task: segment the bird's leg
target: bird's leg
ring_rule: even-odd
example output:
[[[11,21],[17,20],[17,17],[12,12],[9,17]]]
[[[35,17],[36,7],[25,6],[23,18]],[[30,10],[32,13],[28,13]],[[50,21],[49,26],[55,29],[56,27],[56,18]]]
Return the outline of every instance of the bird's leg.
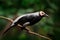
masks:
[[[25,29],[27,33],[28,33],[41,37],[49,40],[53,40],[45,36],[39,34],[31,31],[27,26]]]
[[[26,26],[27,26],[31,23],[29,22],[27,22],[23,24],[23,26],[19,24],[17,25],[17,29],[20,30],[24,30]]]
[[[22,25],[18,24],[16,27],[20,33],[20,31],[22,31],[21,27],[22,29]]]
[[[24,26],[21,26],[21,28],[22,30],[26,28],[25,27],[29,26],[30,22],[27,22],[22,25]]]
[[[27,22],[23,24],[23,27],[25,27],[29,25],[30,23],[31,22]]]

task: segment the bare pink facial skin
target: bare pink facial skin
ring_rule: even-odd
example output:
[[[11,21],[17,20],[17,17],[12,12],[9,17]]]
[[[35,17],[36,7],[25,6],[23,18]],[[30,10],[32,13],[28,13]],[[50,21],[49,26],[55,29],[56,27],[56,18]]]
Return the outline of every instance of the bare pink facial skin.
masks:
[[[48,16],[45,12],[41,11],[40,12],[40,16],[44,16],[48,17]]]

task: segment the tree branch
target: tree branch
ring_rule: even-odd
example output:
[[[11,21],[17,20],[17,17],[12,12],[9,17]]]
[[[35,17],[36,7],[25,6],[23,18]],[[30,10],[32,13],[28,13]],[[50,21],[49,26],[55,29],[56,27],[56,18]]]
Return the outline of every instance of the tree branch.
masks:
[[[26,32],[37,36],[50,40],[53,40],[45,36],[39,34],[31,31],[28,27],[27,27],[26,26],[24,30],[26,30]],[[18,25],[20,29],[22,27],[19,23]]]
[[[1,18],[7,20],[11,22],[13,22],[13,20],[9,18],[1,16],[0,17]]]
[[[36,35],[43,38],[50,40],[53,40],[45,36],[43,36],[37,33],[33,32],[27,27],[26,26],[24,30],[26,30],[26,32],[31,34]],[[5,19],[11,22],[12,24],[13,20],[13,19],[8,18],[1,16],[0,17],[1,18]],[[16,25],[20,28],[22,27],[20,24]]]
[[[25,30],[28,32],[26,33],[28,33],[41,37],[49,40],[53,40],[45,36],[39,34],[31,31],[27,26]]]

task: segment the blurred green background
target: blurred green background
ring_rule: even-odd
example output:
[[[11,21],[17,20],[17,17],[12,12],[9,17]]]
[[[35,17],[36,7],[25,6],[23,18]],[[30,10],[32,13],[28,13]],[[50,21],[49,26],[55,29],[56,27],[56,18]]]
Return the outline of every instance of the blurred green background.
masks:
[[[60,9],[60,0],[0,0],[0,16],[4,16],[9,18],[13,18],[15,16],[13,15],[17,15],[16,14],[20,16],[21,15],[26,14],[30,12],[40,11],[41,10],[45,12],[49,15],[49,18],[43,18],[41,21],[34,25],[30,27],[31,30],[38,33],[49,37],[53,40],[60,40],[60,11],[59,13]],[[30,34],[28,34],[24,31],[20,32],[15,28],[14,28],[8,32],[3,38],[2,40],[45,40],[47,39],[41,38],[40,37]],[[0,31],[4,29],[5,27],[9,22],[5,21],[7,20],[1,19],[0,20]]]

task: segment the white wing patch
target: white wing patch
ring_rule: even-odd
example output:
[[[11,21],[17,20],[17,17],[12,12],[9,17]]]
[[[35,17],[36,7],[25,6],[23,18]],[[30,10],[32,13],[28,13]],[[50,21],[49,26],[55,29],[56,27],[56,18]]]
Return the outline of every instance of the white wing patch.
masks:
[[[26,15],[23,15],[18,17],[13,21],[14,22],[10,25],[13,26],[14,24],[15,23],[21,18]]]
[[[22,18],[22,17],[27,15],[27,16],[31,15],[35,16],[39,16],[39,12],[34,12],[36,13],[31,13],[20,16],[15,19],[11,25],[12,27],[14,24],[15,23],[21,18]]]

